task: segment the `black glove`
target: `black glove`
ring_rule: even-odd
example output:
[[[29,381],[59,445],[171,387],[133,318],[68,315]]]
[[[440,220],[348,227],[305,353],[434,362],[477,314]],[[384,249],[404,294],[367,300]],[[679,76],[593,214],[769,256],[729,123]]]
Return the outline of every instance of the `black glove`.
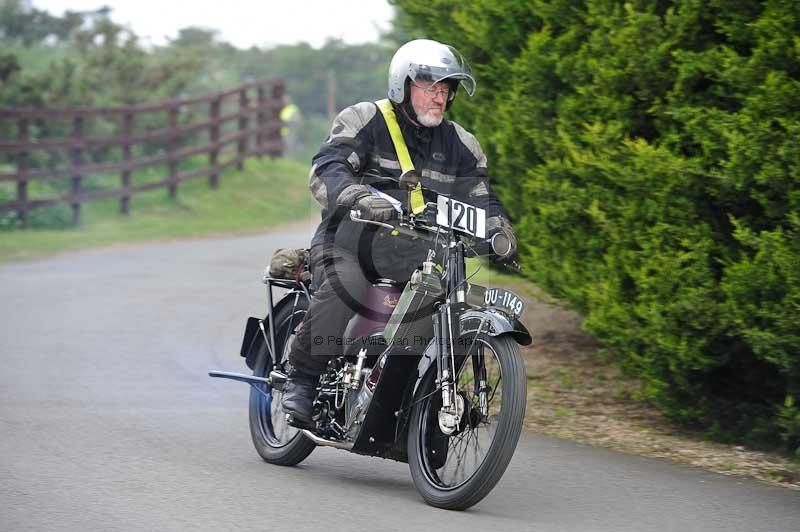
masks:
[[[387,200],[383,198],[372,194],[366,186],[362,185],[350,185],[343,190],[339,195],[337,199],[337,204],[351,209],[360,210],[360,218],[373,221],[385,222],[397,217],[397,212],[393,205]]]

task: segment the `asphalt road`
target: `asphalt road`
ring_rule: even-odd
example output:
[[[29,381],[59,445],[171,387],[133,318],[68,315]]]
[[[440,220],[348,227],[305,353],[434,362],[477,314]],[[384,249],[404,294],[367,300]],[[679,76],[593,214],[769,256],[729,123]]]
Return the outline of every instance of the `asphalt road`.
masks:
[[[467,512],[455,513],[427,507],[415,491],[406,464],[357,456],[331,449],[317,449],[302,465],[289,469],[263,463],[252,448],[247,427],[247,385],[206,377],[208,369],[245,370],[238,352],[245,317],[264,313],[264,292],[260,274],[273,248],[306,244],[310,229],[295,229],[266,235],[127,246],[0,265],[0,361],[0,531],[143,531],[387,530],[678,531],[800,531],[800,492],[525,433],[509,469],[492,494]]]

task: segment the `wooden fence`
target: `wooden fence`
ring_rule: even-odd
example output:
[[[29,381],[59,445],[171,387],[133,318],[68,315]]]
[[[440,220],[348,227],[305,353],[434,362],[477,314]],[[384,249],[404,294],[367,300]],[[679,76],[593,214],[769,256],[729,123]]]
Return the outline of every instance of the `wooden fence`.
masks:
[[[27,227],[29,210],[67,203],[71,206],[73,223],[80,221],[81,203],[118,197],[120,213],[129,214],[131,197],[136,193],[166,187],[170,198],[175,199],[179,182],[198,178],[208,178],[211,187],[217,187],[221,171],[234,165],[241,169],[245,158],[257,155],[281,156],[283,147],[279,114],[284,104],[284,83],[280,80],[262,80],[248,83],[223,91],[199,97],[126,107],[46,109],[0,109],[0,156],[6,164],[0,167],[0,186],[5,182],[16,182],[16,201],[0,201],[0,213],[15,211],[21,227]],[[104,187],[86,180],[92,175],[118,174],[120,186],[108,189],[108,178],[104,178]],[[146,182],[134,174],[138,170],[161,165],[165,174],[152,181],[152,167]],[[202,167],[180,170],[181,162],[192,158],[196,167],[198,156],[206,155]],[[37,188],[35,196],[29,193],[29,184],[35,181],[49,182],[50,186]]]

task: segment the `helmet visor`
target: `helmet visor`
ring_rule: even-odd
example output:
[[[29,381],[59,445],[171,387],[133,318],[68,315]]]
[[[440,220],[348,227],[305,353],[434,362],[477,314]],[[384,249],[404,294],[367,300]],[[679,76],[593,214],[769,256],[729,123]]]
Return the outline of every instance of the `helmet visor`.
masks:
[[[429,81],[435,83],[450,80],[457,80],[470,97],[475,91],[476,82],[469,64],[462,54],[454,48],[450,46],[446,46],[445,53],[435,61],[431,61],[432,64],[409,63],[409,76],[413,82],[424,81]]]

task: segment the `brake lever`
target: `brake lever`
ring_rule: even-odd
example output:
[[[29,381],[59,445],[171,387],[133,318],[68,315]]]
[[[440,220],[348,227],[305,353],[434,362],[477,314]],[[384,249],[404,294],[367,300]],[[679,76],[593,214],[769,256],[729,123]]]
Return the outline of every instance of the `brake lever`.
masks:
[[[349,216],[351,221],[359,223],[375,225],[392,231],[397,233],[416,238],[422,238],[426,240],[433,240],[436,234],[444,232],[435,226],[431,226],[423,225],[415,221],[404,220],[403,218],[399,219],[396,225],[364,219],[360,217],[360,210],[352,209]],[[417,229],[423,229],[423,233],[418,232]]]
[[[522,268],[520,263],[518,259],[514,259],[511,261],[501,263],[506,268],[511,270],[515,273],[520,273],[522,272]]]
[[[515,273],[518,274],[522,272],[521,264],[518,256],[515,254],[511,257],[502,258],[498,257],[489,260],[496,266],[499,266],[506,270],[510,270]]]
[[[359,210],[354,209],[350,211],[350,220],[357,223],[360,223],[376,225],[383,228],[387,228],[393,230],[395,229],[395,226],[387,223],[364,219],[360,217],[361,214]]]

